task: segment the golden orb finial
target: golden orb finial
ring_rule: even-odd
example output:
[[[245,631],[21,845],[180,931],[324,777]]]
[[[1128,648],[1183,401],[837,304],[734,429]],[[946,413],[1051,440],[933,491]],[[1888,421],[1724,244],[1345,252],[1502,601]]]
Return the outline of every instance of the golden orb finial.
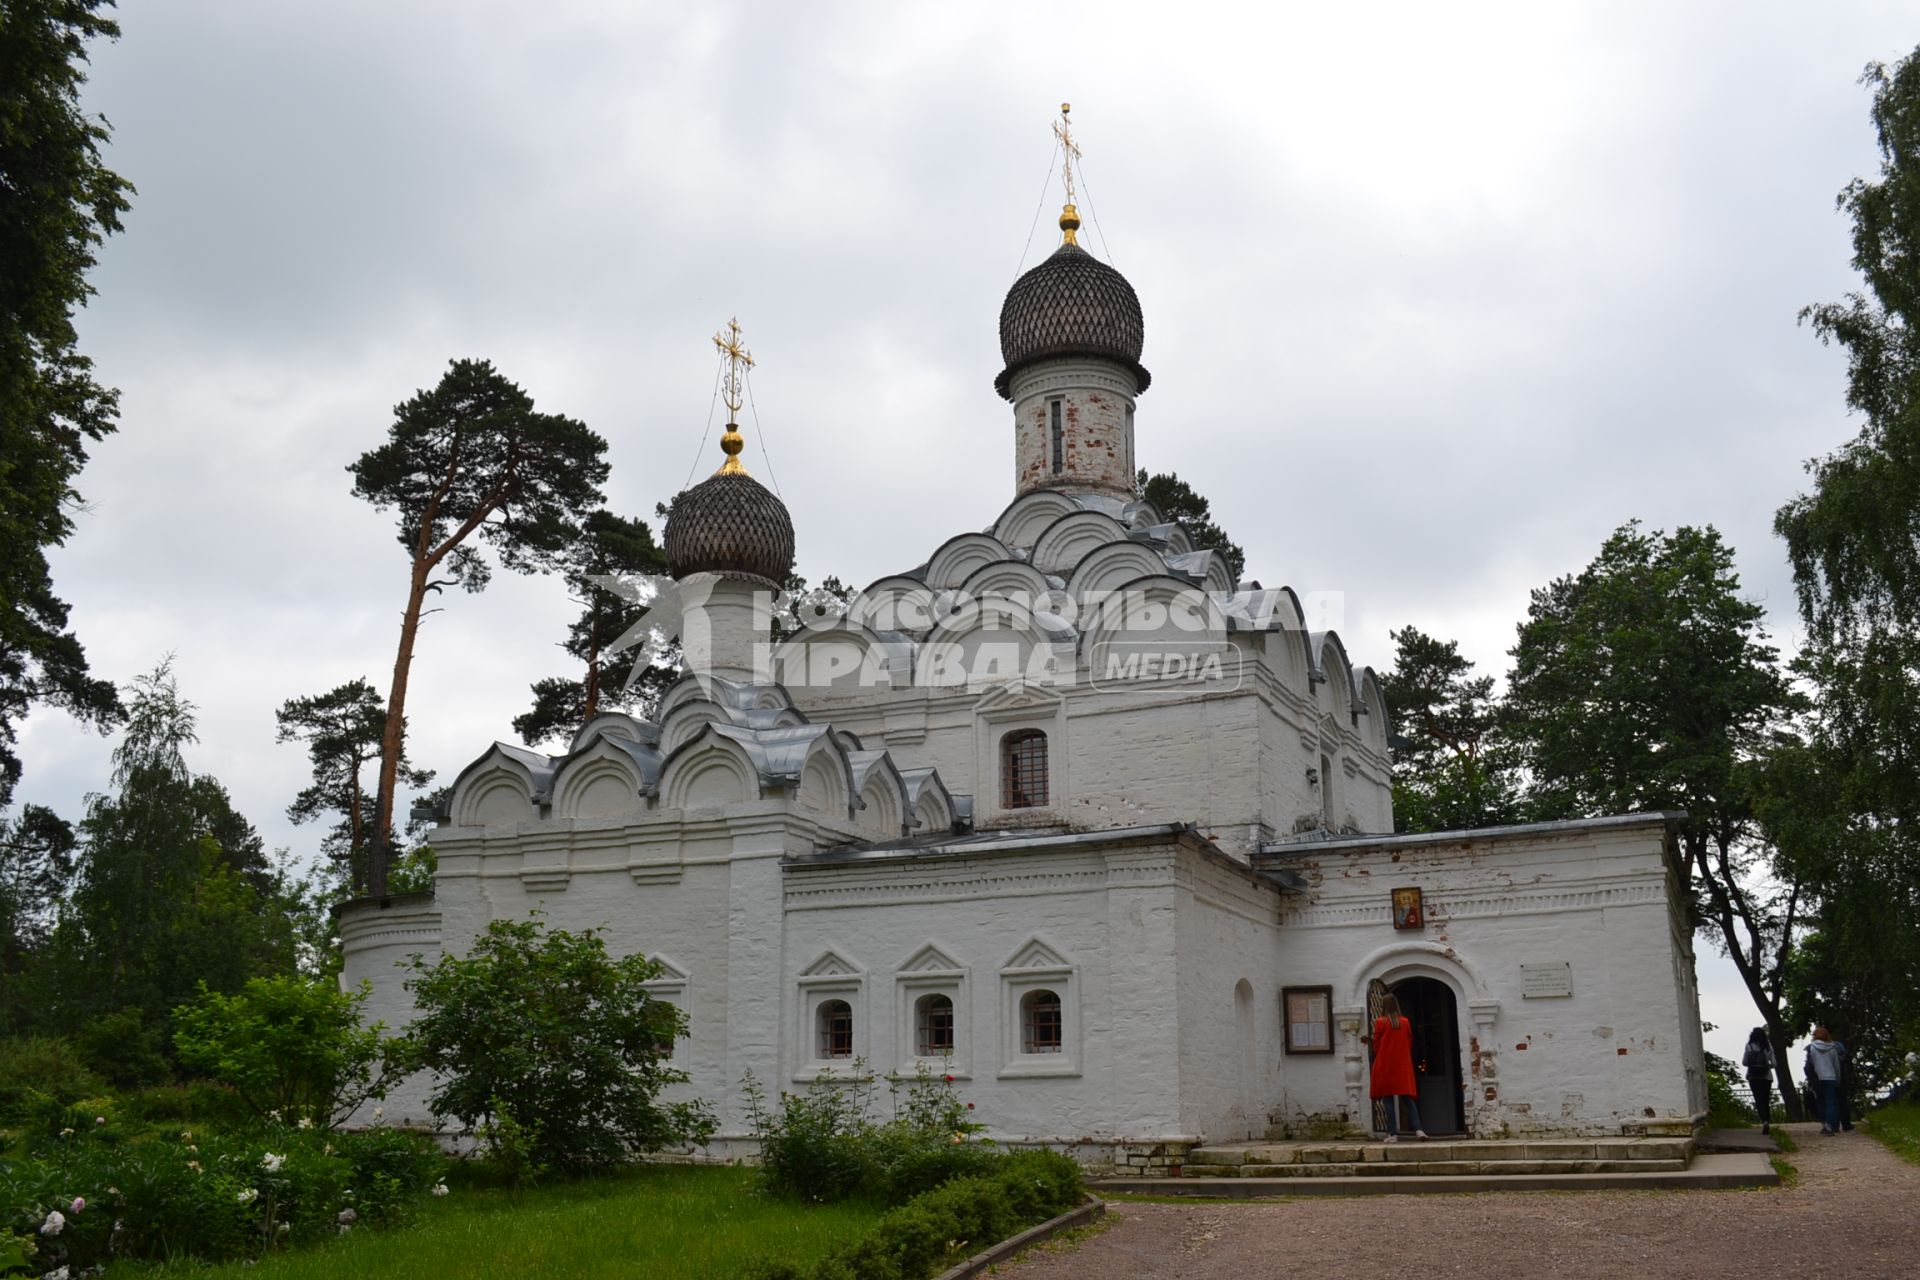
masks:
[[[743,402],[744,373],[754,365],[753,357],[741,341],[742,330],[735,317],[729,320],[727,327],[713,336],[713,342],[727,362],[723,388],[725,402],[729,410],[729,418],[721,440],[721,447],[727,459],[715,474],[747,474],[739,456],[744,448],[744,438],[737,426],[737,413]]]

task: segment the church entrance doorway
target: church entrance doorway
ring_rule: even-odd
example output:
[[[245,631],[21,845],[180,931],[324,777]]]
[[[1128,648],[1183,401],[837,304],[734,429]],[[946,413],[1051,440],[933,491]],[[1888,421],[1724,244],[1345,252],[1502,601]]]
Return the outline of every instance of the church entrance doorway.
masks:
[[[1464,1133],[1464,1104],[1457,1004],[1453,990],[1445,982],[1429,977],[1411,977],[1393,984],[1390,988],[1413,1027],[1413,1055],[1418,1091],[1417,1100],[1426,1131],[1433,1136]]]

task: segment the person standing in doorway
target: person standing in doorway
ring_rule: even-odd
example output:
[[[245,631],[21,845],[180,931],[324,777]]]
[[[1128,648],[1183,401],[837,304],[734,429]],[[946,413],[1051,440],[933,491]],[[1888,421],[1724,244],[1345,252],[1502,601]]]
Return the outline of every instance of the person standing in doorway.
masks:
[[[1828,1029],[1824,1025],[1815,1027],[1812,1041],[1807,1048],[1804,1069],[1805,1076],[1813,1084],[1818,1102],[1822,1135],[1835,1135],[1841,1125],[1840,1090],[1844,1049],[1832,1038]]]
[[[1415,1136],[1424,1141],[1428,1136],[1422,1128],[1417,1101],[1417,1088],[1412,1059],[1412,1025],[1402,1016],[1397,998],[1389,993],[1382,1001],[1383,1016],[1376,1018],[1371,1038],[1373,1057],[1370,1079],[1370,1098],[1386,1101],[1386,1142],[1398,1142],[1398,1108],[1402,1098],[1407,1102]]]
[[[1754,1027],[1743,1056],[1743,1064],[1757,1115],[1761,1122],[1763,1133],[1770,1133],[1770,1121],[1772,1081],[1776,1071],[1776,1062],[1765,1027]]]

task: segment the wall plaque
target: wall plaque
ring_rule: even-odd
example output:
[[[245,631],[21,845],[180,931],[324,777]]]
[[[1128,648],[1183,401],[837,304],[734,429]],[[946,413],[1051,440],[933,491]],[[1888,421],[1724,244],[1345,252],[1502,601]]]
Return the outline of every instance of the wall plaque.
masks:
[[[1331,1006],[1332,986],[1316,986],[1312,987],[1285,987],[1282,992],[1285,1029],[1285,1052],[1289,1054],[1332,1054],[1333,1048]]]
[[[1544,998],[1567,997],[1573,995],[1570,962],[1560,961],[1521,965],[1522,987],[1523,998]]]

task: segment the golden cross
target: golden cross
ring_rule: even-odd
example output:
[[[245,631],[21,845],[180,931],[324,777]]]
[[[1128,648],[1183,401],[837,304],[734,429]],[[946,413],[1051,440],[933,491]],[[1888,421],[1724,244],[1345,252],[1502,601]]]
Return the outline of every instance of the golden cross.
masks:
[[[743,402],[743,366],[749,369],[755,364],[751,354],[741,342],[742,330],[735,317],[729,320],[726,329],[714,335],[712,341],[728,362],[723,398],[729,407],[731,423]]]
[[[1063,172],[1067,204],[1071,207],[1075,202],[1075,191],[1072,164],[1082,156],[1079,147],[1072,141],[1070,133],[1070,103],[1062,102],[1060,120],[1053,124],[1053,131],[1063,150]]]
[[[727,458],[717,474],[745,474],[745,469],[738,458],[744,447],[744,438],[737,428],[737,413],[743,402],[744,371],[754,366],[753,357],[741,341],[742,330],[735,317],[729,320],[727,328],[714,335],[712,340],[727,362],[723,397],[729,408],[729,419],[720,444]]]

